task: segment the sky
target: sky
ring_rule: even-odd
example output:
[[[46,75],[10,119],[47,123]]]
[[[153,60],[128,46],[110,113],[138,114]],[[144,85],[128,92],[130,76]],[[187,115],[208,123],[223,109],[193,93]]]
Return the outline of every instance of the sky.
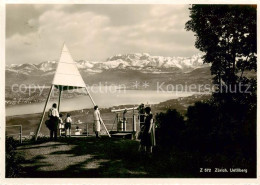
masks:
[[[58,60],[60,55],[63,43],[65,42],[75,60],[105,61],[109,57],[117,54],[138,53],[148,53],[155,56],[167,56],[171,57],[178,56],[189,57],[200,52],[194,47],[195,37],[193,32],[185,30],[185,24],[189,19],[189,5],[119,5],[115,4],[105,5],[83,4],[79,5],[67,4],[54,4],[50,5],[42,4],[8,4],[6,7],[6,64],[37,63],[49,60]]]

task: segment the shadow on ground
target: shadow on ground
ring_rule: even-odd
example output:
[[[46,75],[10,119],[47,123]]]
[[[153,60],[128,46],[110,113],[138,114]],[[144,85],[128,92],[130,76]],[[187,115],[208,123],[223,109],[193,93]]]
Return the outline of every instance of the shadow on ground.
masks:
[[[138,150],[139,143],[136,141],[104,137],[100,139],[92,138],[73,138],[67,139],[63,138],[56,142],[49,142],[26,144],[19,147],[17,151],[23,155],[24,159],[22,166],[22,172],[21,177],[49,177],[57,178],[68,177],[72,178],[81,177],[94,177],[92,178],[101,177],[111,178],[120,177],[161,177],[165,175],[158,174],[158,168],[156,171],[156,160],[143,156]]]

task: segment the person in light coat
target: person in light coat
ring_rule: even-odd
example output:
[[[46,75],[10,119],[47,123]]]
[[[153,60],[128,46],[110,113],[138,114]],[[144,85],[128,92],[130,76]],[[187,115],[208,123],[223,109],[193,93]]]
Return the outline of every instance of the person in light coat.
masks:
[[[71,116],[68,112],[66,119],[65,120],[65,137],[67,137],[67,134],[70,138],[71,136],[71,127],[72,121]]]
[[[94,107],[94,114],[93,112],[94,120],[94,126],[93,130],[95,131],[96,137],[96,138],[100,138],[101,123],[101,119],[99,110],[97,105],[95,106]]]

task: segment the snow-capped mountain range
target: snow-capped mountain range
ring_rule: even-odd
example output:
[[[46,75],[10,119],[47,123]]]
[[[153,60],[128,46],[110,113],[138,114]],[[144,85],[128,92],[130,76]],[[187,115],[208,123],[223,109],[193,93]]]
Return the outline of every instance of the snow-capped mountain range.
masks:
[[[184,72],[191,71],[198,68],[208,67],[210,64],[204,64],[201,58],[203,54],[197,54],[190,57],[170,57],[156,56],[152,56],[146,53],[136,53],[134,54],[125,54],[121,55],[121,54],[110,57],[105,61],[101,62],[82,60],[76,61],[78,68],[82,71],[87,73],[92,74],[100,73],[107,70],[136,70],[147,73],[148,72],[157,72],[157,73],[170,71],[174,69],[177,69]],[[46,61],[39,64],[31,64],[27,63],[23,64],[12,64],[6,67],[6,71],[18,73],[28,75],[48,75],[54,73],[57,65],[57,61]]]

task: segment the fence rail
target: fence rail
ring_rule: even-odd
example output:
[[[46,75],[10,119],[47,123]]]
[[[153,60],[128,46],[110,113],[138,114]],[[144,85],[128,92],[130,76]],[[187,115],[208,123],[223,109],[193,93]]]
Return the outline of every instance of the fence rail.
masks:
[[[6,126],[6,128],[17,127],[21,128],[20,129],[19,133],[17,134],[5,134],[10,136],[19,135],[20,141],[21,144],[22,142],[22,125],[13,125],[11,126]]]

